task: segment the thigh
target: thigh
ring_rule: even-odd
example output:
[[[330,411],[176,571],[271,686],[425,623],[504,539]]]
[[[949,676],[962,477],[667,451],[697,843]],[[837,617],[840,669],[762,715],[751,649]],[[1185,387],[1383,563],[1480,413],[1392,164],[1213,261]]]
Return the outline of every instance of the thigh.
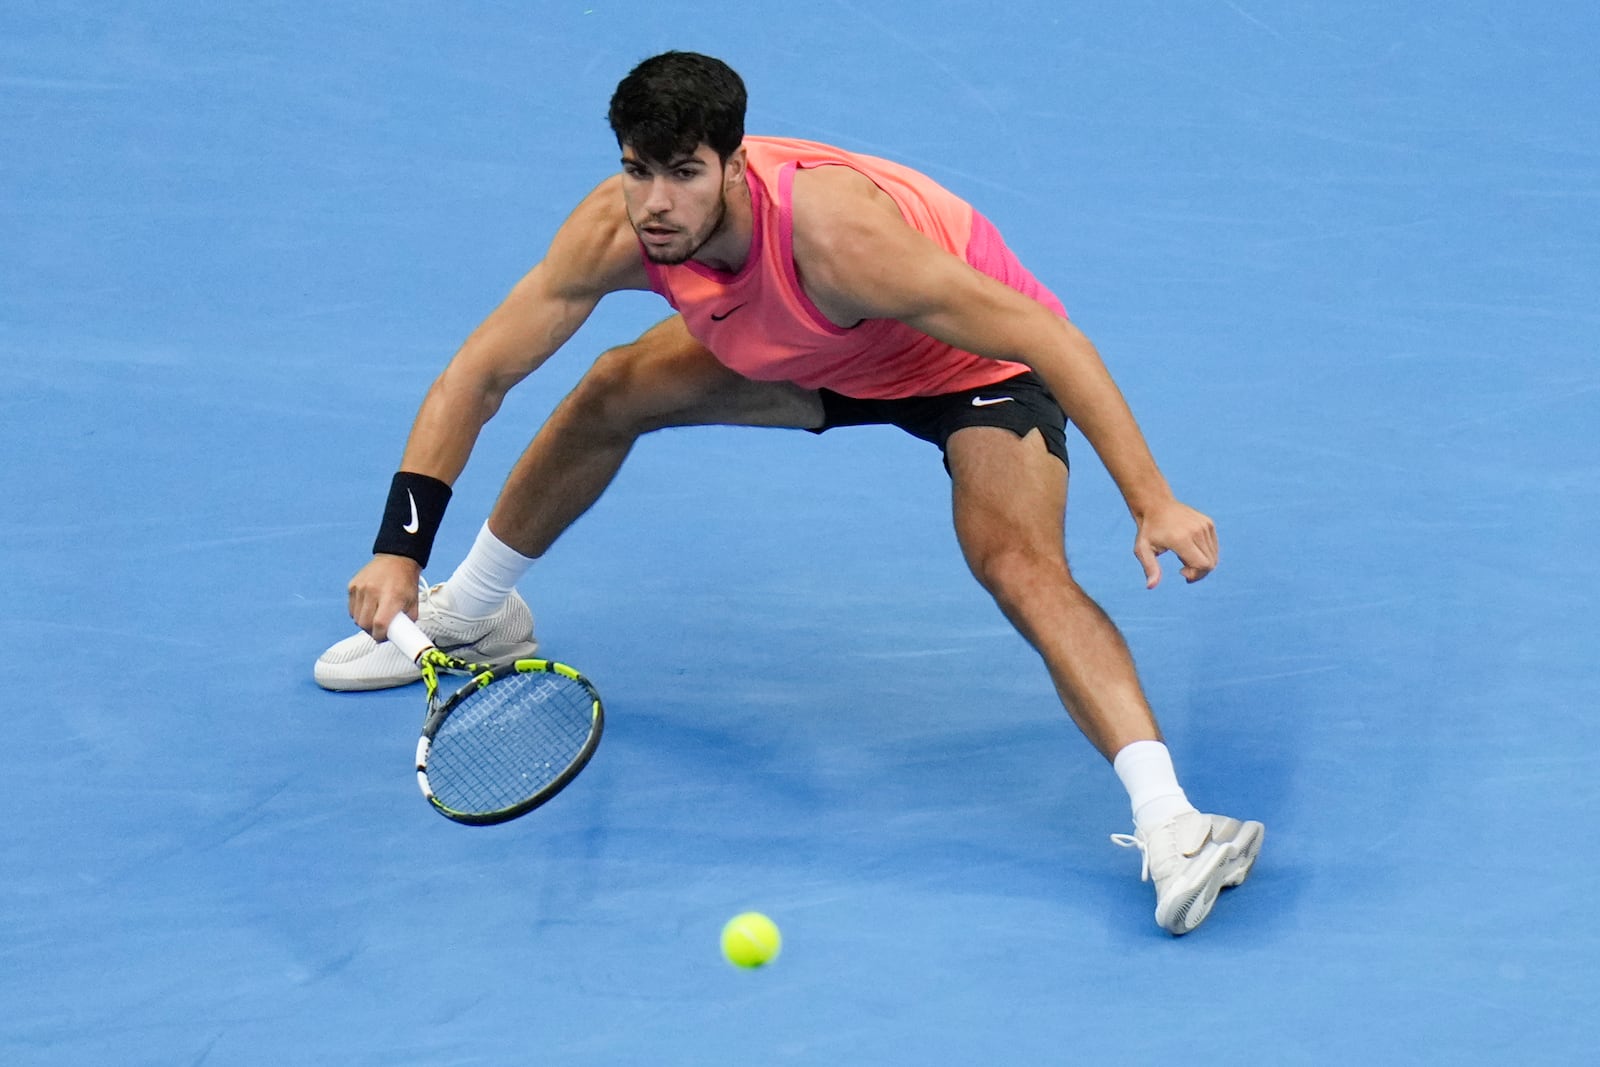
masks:
[[[1051,452],[1037,427],[1020,437],[1010,429],[992,426],[974,426],[955,431],[946,442],[946,460],[951,476],[954,519],[959,542],[970,560],[984,558],[1003,551],[1021,551],[1064,558],[1064,521],[1068,479],[1067,466]]]
[[[1064,433],[1067,418],[1041,379],[1030,371],[989,385],[932,396],[882,400],[849,398],[821,389],[824,415],[823,430],[846,425],[891,424],[944,450],[952,435],[964,429],[981,426],[1005,428],[1021,439],[1036,429],[1050,452],[1065,466],[1069,462]]]
[[[821,425],[824,414],[819,393],[785,382],[757,382],[730,370],[688,332],[680,316],[674,315],[646,332],[637,341],[606,352],[585,377],[585,383],[607,399],[608,406],[625,408],[631,420],[643,430],[692,425],[743,425],[813,429]]]

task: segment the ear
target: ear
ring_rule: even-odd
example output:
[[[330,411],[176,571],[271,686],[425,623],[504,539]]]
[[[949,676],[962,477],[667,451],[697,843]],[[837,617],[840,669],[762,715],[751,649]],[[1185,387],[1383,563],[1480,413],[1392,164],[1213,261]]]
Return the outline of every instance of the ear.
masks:
[[[728,158],[724,166],[724,184],[726,188],[733,188],[744,182],[747,165],[747,149],[741,144]]]

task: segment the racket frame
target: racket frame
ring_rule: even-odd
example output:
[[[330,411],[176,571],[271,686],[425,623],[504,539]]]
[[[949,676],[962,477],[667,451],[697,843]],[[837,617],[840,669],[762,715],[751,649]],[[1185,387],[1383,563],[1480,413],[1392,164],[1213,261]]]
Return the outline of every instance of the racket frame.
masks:
[[[545,659],[527,658],[496,668],[460,660],[438,650],[412,619],[401,612],[389,625],[387,638],[420,667],[428,690],[428,710],[417,746],[415,763],[419,788],[434,809],[448,819],[465,825],[486,826],[510,821],[547,803],[578,776],[596,752],[604,727],[604,709],[598,691],[586,677],[568,665]],[[474,693],[509,676],[532,673],[555,674],[582,685],[591,703],[591,724],[584,744],[562,772],[529,797],[513,805],[490,812],[460,812],[439,801],[428,780],[428,758],[435,737],[449,716]],[[441,704],[439,697],[438,672],[470,676],[466,682]]]

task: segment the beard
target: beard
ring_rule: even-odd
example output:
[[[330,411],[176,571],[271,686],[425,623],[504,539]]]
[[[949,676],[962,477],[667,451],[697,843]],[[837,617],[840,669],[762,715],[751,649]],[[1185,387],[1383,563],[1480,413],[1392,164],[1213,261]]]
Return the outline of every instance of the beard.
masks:
[[[690,238],[687,249],[681,252],[675,251],[670,248],[656,249],[646,244],[642,244],[646,257],[653,263],[660,265],[680,265],[691,259],[707,243],[720,233],[726,221],[726,193],[719,195],[716,213],[699,236]],[[635,222],[634,227],[637,235],[638,226]]]

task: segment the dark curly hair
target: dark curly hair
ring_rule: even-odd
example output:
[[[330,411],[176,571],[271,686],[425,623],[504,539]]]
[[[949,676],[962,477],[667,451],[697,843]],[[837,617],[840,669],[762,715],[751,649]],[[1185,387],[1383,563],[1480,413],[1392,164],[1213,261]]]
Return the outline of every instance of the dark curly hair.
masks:
[[[709,145],[723,162],[743,143],[747,93],[741,77],[722,61],[699,53],[670,51],[642,61],[619,84],[611,100],[608,119],[620,147],[630,147],[647,162],[665,164],[693,153],[701,143]]]

